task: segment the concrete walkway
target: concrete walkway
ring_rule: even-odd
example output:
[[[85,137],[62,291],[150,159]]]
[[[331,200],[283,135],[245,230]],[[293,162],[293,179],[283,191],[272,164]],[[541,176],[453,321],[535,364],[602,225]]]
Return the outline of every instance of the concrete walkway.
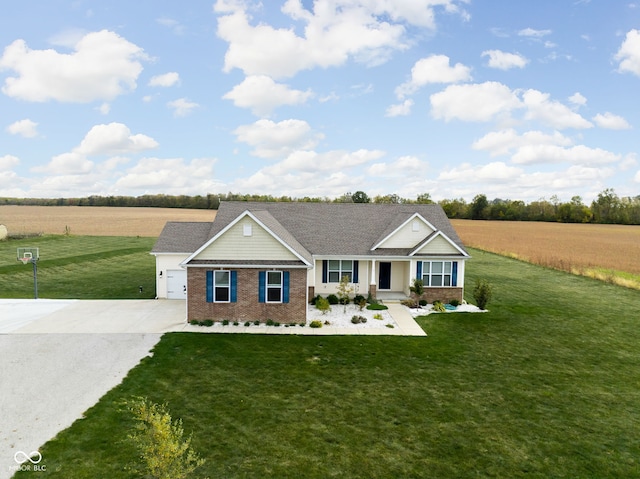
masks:
[[[310,335],[382,335],[405,336],[427,336],[402,305],[392,302],[387,303],[388,311],[397,325],[393,328],[382,327],[326,326],[315,328],[295,326],[287,327],[283,325],[279,327],[261,325],[249,327],[217,324],[211,327],[194,326],[187,323],[185,302],[178,300],[49,300],[45,299],[31,300],[0,299],[0,334],[47,334],[54,333],[77,334],[100,334],[123,333],[135,334],[177,332],[267,334]]]

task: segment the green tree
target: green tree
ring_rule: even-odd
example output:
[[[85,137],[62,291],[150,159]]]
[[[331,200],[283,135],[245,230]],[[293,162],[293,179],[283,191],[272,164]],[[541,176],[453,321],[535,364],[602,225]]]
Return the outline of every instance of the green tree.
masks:
[[[352,199],[353,203],[367,203],[371,202],[369,197],[365,192],[361,191],[357,191],[352,195]]]
[[[474,197],[472,202],[470,205],[471,215],[471,219],[477,220],[480,219],[487,219],[488,200],[484,194],[479,194]]]
[[[193,477],[192,473],[205,462],[191,447],[191,436],[185,439],[181,419],[173,421],[165,405],[158,405],[141,396],[124,403],[137,422],[133,433],[129,434],[128,437],[138,449],[143,467],[136,465],[131,469],[143,469],[148,476],[155,479],[184,479]]]
[[[419,195],[418,194],[416,201],[416,203],[421,204],[430,204],[434,203],[431,197],[430,193],[423,193]]]

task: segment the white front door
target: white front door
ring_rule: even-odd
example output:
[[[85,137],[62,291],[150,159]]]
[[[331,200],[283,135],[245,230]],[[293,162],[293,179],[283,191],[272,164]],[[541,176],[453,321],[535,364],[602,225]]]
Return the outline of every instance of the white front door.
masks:
[[[187,270],[181,269],[179,270],[167,270],[167,299],[186,299]]]

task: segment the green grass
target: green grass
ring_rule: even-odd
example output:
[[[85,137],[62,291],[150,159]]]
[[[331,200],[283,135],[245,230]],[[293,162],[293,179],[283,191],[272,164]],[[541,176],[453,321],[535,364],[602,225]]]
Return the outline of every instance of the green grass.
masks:
[[[155,259],[149,253],[154,243],[155,238],[137,237],[120,237],[48,235],[40,237],[21,240],[0,241],[0,298],[33,298],[33,269],[30,264],[24,265],[16,259],[16,247],[40,247],[40,260],[38,264],[38,289],[39,297],[57,299],[67,298],[88,299],[138,299],[155,297]],[[144,293],[138,293],[141,285]]]
[[[619,478],[640,477],[640,292],[474,250],[467,268],[467,291],[471,290],[476,278],[487,278],[494,286],[494,298],[485,314],[439,314],[418,319],[429,335],[425,338],[371,337],[256,336],[175,333],[165,335],[151,357],[147,358],[80,420],[40,450],[48,470],[37,477],[74,478],[130,478],[122,466],[135,460],[135,452],[123,441],[133,423],[118,405],[123,399],[142,394],[159,403],[166,403],[174,418],[183,418],[186,433],[193,432],[193,447],[207,460],[198,477],[253,478],[387,478],[391,477],[466,478]]]

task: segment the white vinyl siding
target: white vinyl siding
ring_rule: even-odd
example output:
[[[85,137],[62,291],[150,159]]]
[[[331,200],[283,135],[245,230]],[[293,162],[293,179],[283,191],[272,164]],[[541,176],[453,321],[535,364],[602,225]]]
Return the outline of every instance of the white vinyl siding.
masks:
[[[247,217],[233,226],[200,253],[196,259],[201,260],[213,259],[218,260],[299,260],[296,256],[280,242],[253,220]],[[251,236],[245,235],[249,226],[251,227]]]
[[[441,236],[436,237],[422,248],[415,253],[423,255],[434,254],[450,255],[452,254],[459,255],[460,251],[455,248],[448,240]]]
[[[378,246],[380,248],[411,248],[426,237],[433,233],[434,230],[427,225],[424,221],[418,218],[414,218],[404,225],[395,232]]]

